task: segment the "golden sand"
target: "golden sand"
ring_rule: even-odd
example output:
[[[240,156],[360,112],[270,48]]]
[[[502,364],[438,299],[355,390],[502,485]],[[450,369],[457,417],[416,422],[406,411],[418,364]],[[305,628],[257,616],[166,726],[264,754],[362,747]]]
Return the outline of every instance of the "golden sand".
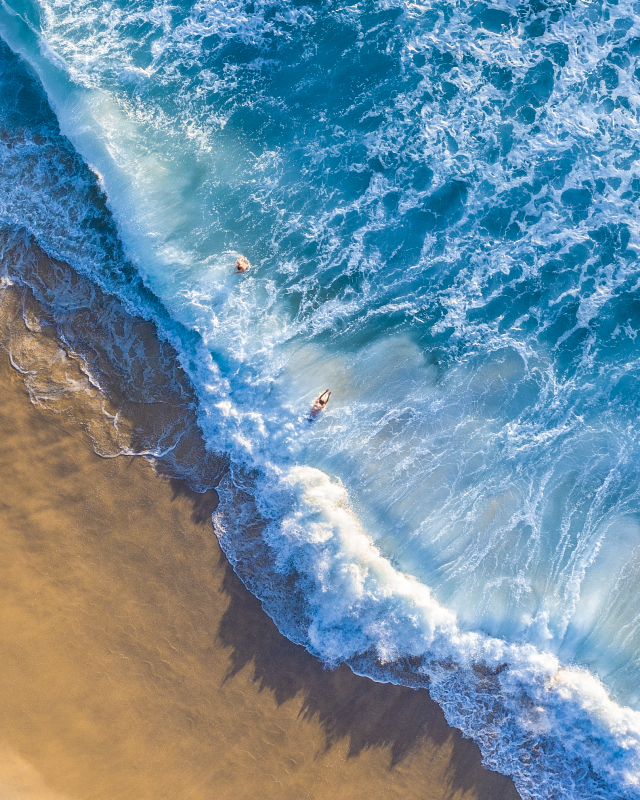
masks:
[[[306,798],[324,800],[390,798],[518,800],[511,780],[482,768],[478,748],[446,724],[442,712],[426,692],[379,684],[353,675],[347,668],[327,672],[314,658],[284,638],[223,560],[210,520],[216,494],[195,495],[182,484],[158,477],[142,458],[98,458],[87,437],[66,415],[54,415],[31,405],[22,379],[0,350],[1,493],[0,508],[0,800],[257,800]]]

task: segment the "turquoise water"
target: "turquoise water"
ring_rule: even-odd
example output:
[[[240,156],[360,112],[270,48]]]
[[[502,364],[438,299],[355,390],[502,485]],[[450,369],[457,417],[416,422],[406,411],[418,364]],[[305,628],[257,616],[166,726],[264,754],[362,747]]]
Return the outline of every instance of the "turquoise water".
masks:
[[[635,3],[324,3],[11,2],[0,7],[3,70],[0,215],[3,225],[29,232],[45,248],[147,319],[172,343],[197,392],[199,420],[210,449],[231,459],[215,524],[224,551],[283,631],[331,664],[346,660],[359,671],[400,681],[392,664],[411,655],[409,682],[428,683],[450,721],[479,742],[487,763],[513,777],[523,797],[638,798],[640,775],[640,525],[638,403],[640,137],[638,133],[640,24]],[[306,419],[312,400],[327,386],[334,391],[328,408],[313,425]],[[248,274],[232,274],[240,253],[253,263]],[[259,538],[243,535],[249,522],[259,524]]]

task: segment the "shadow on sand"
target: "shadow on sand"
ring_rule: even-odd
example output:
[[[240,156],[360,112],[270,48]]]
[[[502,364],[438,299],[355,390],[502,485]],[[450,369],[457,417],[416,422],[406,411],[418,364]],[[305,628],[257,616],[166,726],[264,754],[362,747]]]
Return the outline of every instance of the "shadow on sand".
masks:
[[[260,691],[269,690],[279,705],[297,697],[302,702],[300,717],[318,722],[324,731],[326,751],[345,738],[349,743],[349,757],[355,757],[368,748],[379,748],[389,754],[388,770],[392,770],[424,744],[439,746],[449,743],[451,748],[450,785],[452,792],[466,792],[479,800],[519,800],[519,796],[510,778],[483,769],[478,746],[447,725],[442,711],[426,690],[380,683],[355,675],[345,664],[333,670],[325,669],[319,660],[281,634],[263,609],[258,599],[248,591],[221,553],[221,562],[224,568],[223,591],[230,601],[216,634],[220,644],[229,650],[231,666],[225,678],[229,680],[249,665],[253,668],[253,679]],[[194,493],[181,481],[171,481],[174,494],[189,497],[193,505],[192,520],[201,524],[217,508],[217,496],[214,490],[201,495]]]

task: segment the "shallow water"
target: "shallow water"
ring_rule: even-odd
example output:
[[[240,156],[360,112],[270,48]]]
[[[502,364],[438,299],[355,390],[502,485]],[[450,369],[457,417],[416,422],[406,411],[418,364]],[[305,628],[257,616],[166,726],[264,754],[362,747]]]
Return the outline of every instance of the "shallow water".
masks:
[[[429,681],[449,720],[478,741],[489,764],[511,775],[524,797],[637,797],[640,777],[639,621],[638,354],[636,340],[640,324],[637,201],[640,197],[637,56],[640,52],[640,25],[634,3],[501,4],[288,3],[12,3],[0,8],[0,35],[30,66],[3,50],[1,221],[13,231],[26,230],[41,246],[154,325],[174,349],[197,394],[199,420],[210,449],[231,459],[216,525],[225,552],[284,632],[330,662],[349,660],[358,670],[383,675],[376,663],[412,656],[409,682]],[[309,404],[328,385],[332,401],[317,423],[307,421]],[[253,263],[246,276],[231,273],[241,252]],[[248,520],[258,524],[255,536],[244,536]],[[60,287],[51,307],[65,303]]]

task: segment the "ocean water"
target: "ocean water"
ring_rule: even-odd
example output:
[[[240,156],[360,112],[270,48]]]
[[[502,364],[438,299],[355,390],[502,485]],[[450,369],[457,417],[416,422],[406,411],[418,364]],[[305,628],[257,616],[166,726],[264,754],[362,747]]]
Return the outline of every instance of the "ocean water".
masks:
[[[3,0],[0,11],[0,217],[5,252],[28,240],[69,265],[76,276],[48,284],[14,257],[4,280],[24,283],[49,308],[67,345],[100,373],[69,309],[110,306],[109,325],[90,327],[109,363],[143,370],[147,357],[125,315],[152,323],[163,341],[166,381],[153,377],[152,402],[178,396],[196,416],[209,451],[227,459],[214,526],[226,555],[282,631],[330,664],[343,662],[378,679],[427,686],[451,722],[479,743],[486,764],[512,776],[523,798],[640,798],[640,743],[640,328],[640,4],[632,2],[311,2],[152,2],[148,0]],[[203,489],[221,479],[211,457],[187,447],[172,467]],[[173,453],[183,434],[174,416],[139,452]],[[328,386],[333,392],[329,407],[311,424],[307,415],[314,398]],[[244,276],[232,273],[240,253],[253,265]]]

